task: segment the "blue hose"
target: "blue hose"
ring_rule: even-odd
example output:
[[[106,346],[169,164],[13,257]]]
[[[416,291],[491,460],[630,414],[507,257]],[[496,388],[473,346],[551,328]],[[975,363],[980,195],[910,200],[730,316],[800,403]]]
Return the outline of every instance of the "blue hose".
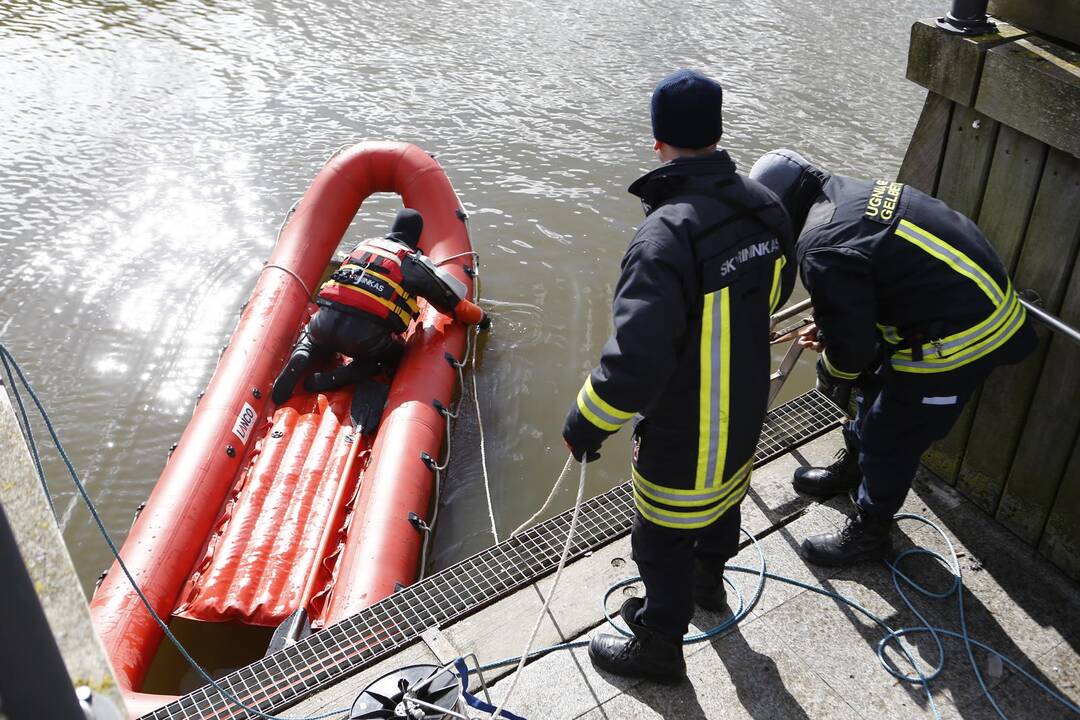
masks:
[[[936,718],[941,717],[932,696],[930,685],[944,670],[946,660],[942,636],[960,640],[964,645],[968,661],[985,696],[1001,719],[1007,718],[990,691],[974,657],[973,648],[977,647],[994,655],[1072,713],[1080,715],[1079,707],[996,649],[970,637],[965,613],[962,576],[954,546],[942,529],[929,519],[916,514],[902,513],[895,516],[896,520],[911,520],[929,525],[941,536],[949,550],[949,558],[925,548],[914,548],[904,551],[887,564],[891,571],[893,585],[900,597],[922,624],[905,628],[894,629],[868,609],[838,593],[767,571],[764,553],[758,539],[742,528],[756,550],[760,561],[758,567],[728,566],[725,571],[757,575],[758,580],[750,601],[746,602],[739,588],[725,574],[724,581],[735,593],[738,599],[737,607],[730,618],[709,630],[684,637],[684,644],[702,642],[720,634],[741,622],[759,601],[767,580],[774,580],[814,592],[845,604],[866,616],[886,632],[875,648],[879,662],[886,672],[901,682],[921,685]],[[254,716],[268,720],[320,720],[348,715],[349,709],[303,718],[292,718],[264,713],[246,704],[215,681],[190,655],[156,612],[133,578],[58,438],[49,416],[16,361],[4,346],[0,344],[0,357],[12,385],[33,457],[47,497],[49,493],[41,467],[39,453],[30,430],[29,419],[12,377],[12,368],[33,401],[76,487],[121,569],[148,611],[178,651],[203,680],[230,702]],[[915,606],[904,589],[904,585],[927,598],[944,599],[956,594],[960,623],[960,633],[931,625]],[[899,568],[901,561],[912,556],[927,556],[948,569],[953,579],[951,586],[942,592],[927,589],[913,580]],[[923,633],[931,635],[938,652],[938,662],[927,672],[922,671],[908,650],[898,641],[903,637]],[[641,577],[631,577],[615,583],[603,595],[603,612],[608,624],[621,634],[631,636],[629,631],[617,625],[607,612],[608,598],[619,589],[640,581]],[[913,669],[914,675],[905,674],[892,667],[884,655],[890,643],[901,650]],[[553,645],[530,653],[531,660],[556,651],[588,646],[589,640],[577,640]],[[520,660],[520,655],[480,666],[480,672],[516,663]]]
[[[746,604],[742,593],[725,574],[724,581],[736,594],[738,602],[731,617],[718,625],[700,633],[685,636],[683,642],[688,645],[715,637],[741,622],[762,596],[767,579],[796,586],[836,600],[860,612],[884,630],[885,634],[877,644],[876,651],[879,662],[886,672],[901,682],[921,685],[936,718],[942,718],[933,699],[930,684],[944,672],[945,652],[941,637],[949,637],[963,642],[969,663],[984,695],[1002,720],[1007,718],[990,691],[974,657],[972,648],[977,647],[994,655],[1072,713],[1080,715],[1080,707],[1041,681],[1007,656],[988,645],[970,637],[965,614],[962,576],[954,546],[942,529],[931,520],[917,514],[901,513],[895,516],[895,520],[912,520],[926,524],[935,530],[948,546],[951,562],[939,553],[923,548],[913,548],[900,553],[893,561],[885,563],[891,570],[893,585],[900,597],[922,624],[917,626],[893,629],[885,621],[857,602],[835,592],[767,571],[765,558],[760,542],[743,528],[741,532],[748,537],[758,554],[759,566],[755,568],[728,565],[726,571],[756,575],[758,579],[751,601]],[[960,633],[931,625],[915,606],[904,589],[904,584],[925,597],[943,599],[956,593],[960,622]],[[943,591],[930,590],[914,581],[899,568],[901,561],[911,556],[928,556],[948,569],[953,579],[951,586]],[[902,637],[922,633],[930,634],[937,648],[938,661],[927,673],[920,669],[911,654],[898,640]],[[608,600],[618,589],[641,581],[641,577],[630,577],[611,585],[603,595],[602,608],[606,622],[620,634],[632,638],[630,631],[616,624],[606,608]],[[895,644],[915,670],[912,676],[894,669],[884,654],[890,644]],[[556,644],[530,653],[530,660],[554,651],[583,647],[589,644],[588,639]],[[480,672],[518,663],[521,657],[513,657],[480,666]]]

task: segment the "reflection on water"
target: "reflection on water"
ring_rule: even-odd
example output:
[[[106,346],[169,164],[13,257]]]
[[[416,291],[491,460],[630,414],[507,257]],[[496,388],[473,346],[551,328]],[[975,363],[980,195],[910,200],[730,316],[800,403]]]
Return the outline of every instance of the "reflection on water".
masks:
[[[562,416],[610,329],[610,299],[622,250],[642,215],[624,187],[652,164],[646,99],[657,79],[678,66],[698,67],[725,82],[726,142],[743,168],[771,146],[791,145],[836,171],[878,176],[894,174],[919,107],[921,93],[902,79],[909,22],[941,9],[927,0],[889,6],[890,17],[871,17],[862,1],[627,2],[521,3],[504,0],[361,2],[145,0],[137,3],[0,0],[0,338],[25,365],[114,533],[123,536],[135,507],[146,497],[209,375],[272,244],[278,222],[334,147],[364,139],[410,140],[437,154],[470,212],[475,245],[483,257],[483,290],[496,324],[479,346],[478,384],[495,508],[504,533],[532,514],[562,465]],[[489,542],[474,413],[466,409],[455,431],[455,455],[440,521],[436,562],[446,565]],[[68,537],[87,587],[109,558],[55,462],[48,464]],[[616,437],[589,478],[592,494],[624,478],[628,438]],[[352,232],[381,233],[397,207],[394,197],[378,196],[367,203]]]

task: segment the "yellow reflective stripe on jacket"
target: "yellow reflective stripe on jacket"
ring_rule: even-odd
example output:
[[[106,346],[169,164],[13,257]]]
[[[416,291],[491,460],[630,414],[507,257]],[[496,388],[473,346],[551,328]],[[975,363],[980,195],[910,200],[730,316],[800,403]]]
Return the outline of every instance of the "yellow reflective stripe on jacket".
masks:
[[[890,361],[894,370],[912,373],[936,373],[951,370],[973,362],[998,349],[1012,337],[1023,324],[1026,318],[1026,311],[1014,293],[1012,301],[1007,304],[1010,310],[1003,324],[996,330],[987,334],[978,342],[948,357],[924,356],[923,361],[916,361],[897,356],[892,357]]]
[[[990,299],[996,307],[1005,299],[1005,294],[993,279],[968,256],[932,234],[907,220],[902,220],[894,233],[949,265],[952,269],[976,283]]]
[[[904,340],[900,335],[897,327],[875,323],[884,340],[889,343],[895,345],[900,343]]]
[[[632,475],[635,490],[648,500],[670,506],[691,508],[707,506],[721,499],[739,482],[749,475],[752,468],[752,459],[729,478],[721,483],[715,488],[711,488],[706,490],[673,488],[658,485],[649,481],[632,465]]]
[[[1003,328],[1019,303],[1019,299],[1013,290],[1010,282],[1007,289],[1006,300],[997,307],[993,313],[980,323],[967,329],[946,337],[922,345],[923,358],[932,361],[951,358],[954,352],[986,339]],[[912,349],[906,348],[895,352],[894,357],[909,360],[913,357]]]
[[[613,432],[619,429],[634,416],[633,412],[622,411],[617,409],[602,399],[593,388],[590,375],[586,380],[579,392],[577,398],[577,405],[579,410],[586,419],[594,425],[606,431]]]
[[[415,298],[401,286],[388,277],[382,274],[353,263],[346,263],[341,266],[341,269],[347,269],[352,268],[364,272],[369,272],[378,280],[385,283],[395,290],[401,300],[405,302],[410,310],[415,313],[419,313],[419,308]]]
[[[785,256],[781,256],[775,260],[773,277],[770,295],[770,313],[774,313],[777,309],[780,301],[782,286],[782,270],[785,266],[787,261]]]
[[[858,372],[852,373],[839,370],[828,360],[827,350],[822,352],[821,358],[829,374],[835,377],[846,380],[853,380],[858,378],[859,374]]]
[[[705,295],[700,343],[699,415],[698,454],[695,487],[701,489],[714,487],[723,473],[726,464],[729,426],[731,329],[730,312],[730,287]]]
[[[701,510],[687,511],[660,507],[650,502],[639,490],[639,486],[635,483],[634,490],[635,506],[643,518],[657,525],[678,529],[696,529],[705,527],[716,521],[744,498],[749,488],[750,473],[747,472],[729,486],[727,494],[722,501],[715,505]]]
[[[364,289],[356,286],[337,282],[338,281],[330,280],[325,283],[323,287],[338,287],[351,292],[362,294],[384,306],[394,313],[407,325],[411,324],[412,316],[409,312],[394,303]],[[379,279],[384,279],[382,275]]]

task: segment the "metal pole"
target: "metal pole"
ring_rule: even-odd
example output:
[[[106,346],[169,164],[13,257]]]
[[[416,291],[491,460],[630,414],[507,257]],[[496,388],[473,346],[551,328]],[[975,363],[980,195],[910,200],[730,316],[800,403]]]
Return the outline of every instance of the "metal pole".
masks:
[[[1063,335],[1079,345],[1080,343],[1080,331],[1072,327],[1064,322],[1059,318],[1047,312],[1040,307],[1021,297],[1020,301],[1027,311],[1052,330]]]
[[[770,328],[774,327],[779,323],[810,310],[812,306],[811,300],[808,298],[800,302],[782,309],[775,314],[771,316],[770,324]]]
[[[953,0],[950,11],[946,16],[937,20],[938,26],[948,32],[956,34],[977,35],[996,31],[996,24],[989,20],[986,11],[989,0]]]
[[[4,578],[4,590],[0,594],[0,645],[4,650],[0,654],[0,697],[3,715],[14,720],[25,718],[49,718],[53,720],[86,720],[30,577],[26,569],[4,510],[0,506],[0,577]]]

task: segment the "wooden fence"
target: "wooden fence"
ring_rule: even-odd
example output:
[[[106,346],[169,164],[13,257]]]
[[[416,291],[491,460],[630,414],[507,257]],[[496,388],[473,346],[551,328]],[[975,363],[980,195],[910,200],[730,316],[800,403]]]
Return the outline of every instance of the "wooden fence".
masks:
[[[976,221],[1003,257],[1017,289],[1037,291],[1046,309],[1076,328],[1080,322],[1080,54],[1002,22],[995,34],[971,37],[944,34],[931,20],[913,25],[907,77],[929,89],[927,98],[898,179],[933,194]],[[1020,365],[997,369],[966,409],[950,435],[923,456],[926,465],[1072,577],[1080,579],[1080,346],[1039,326],[1040,344],[1036,354]]]

